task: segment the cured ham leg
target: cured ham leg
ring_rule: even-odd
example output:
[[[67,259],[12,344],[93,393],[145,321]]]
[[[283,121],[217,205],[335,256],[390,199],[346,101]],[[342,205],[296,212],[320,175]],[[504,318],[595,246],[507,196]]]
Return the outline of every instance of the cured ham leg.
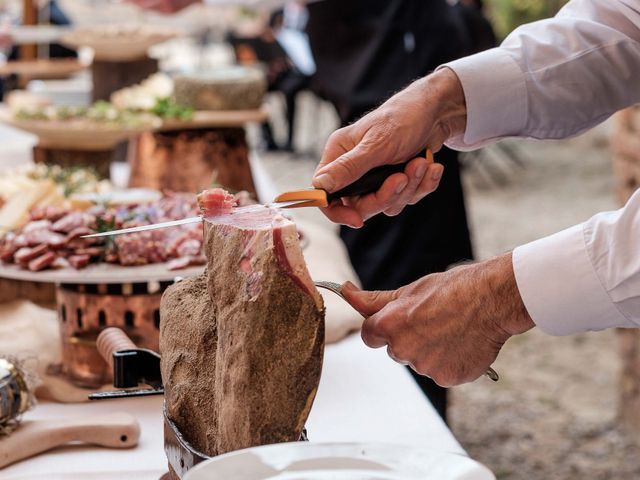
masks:
[[[204,252],[207,258],[207,270],[202,276],[182,281],[169,288],[164,295],[161,308],[161,336],[162,372],[167,413],[191,445],[207,455],[215,455],[250,446],[298,440],[314,399],[320,376],[324,343],[324,309],[322,300],[308,273],[300,247],[295,224],[278,210],[260,205],[234,207],[223,191],[205,191],[199,198],[204,216]]]

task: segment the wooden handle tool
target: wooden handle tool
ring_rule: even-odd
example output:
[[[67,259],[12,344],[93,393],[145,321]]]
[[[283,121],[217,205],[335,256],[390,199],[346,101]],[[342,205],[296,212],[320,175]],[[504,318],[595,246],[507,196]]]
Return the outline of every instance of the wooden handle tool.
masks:
[[[111,448],[130,448],[137,445],[140,435],[140,427],[137,420],[129,414],[123,413],[114,413],[75,419],[23,421],[17,430],[8,436],[0,439],[0,469],[11,464],[37,455],[70,442],[79,442]]]

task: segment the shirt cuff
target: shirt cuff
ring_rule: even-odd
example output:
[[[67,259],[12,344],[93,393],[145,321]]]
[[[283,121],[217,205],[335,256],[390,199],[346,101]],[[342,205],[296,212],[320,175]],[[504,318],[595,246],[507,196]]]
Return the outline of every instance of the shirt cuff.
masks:
[[[588,253],[584,238],[583,225],[579,225],[553,235],[517,248],[513,252],[513,266],[517,285],[525,306],[535,324],[548,334],[555,335],[566,335],[588,331],[595,331],[615,327],[631,327],[635,326],[619,311],[598,278]]]
[[[527,111],[527,97],[525,77],[517,63],[504,49],[495,48],[445,64],[438,68],[448,67],[456,73],[464,90],[467,113],[467,126],[464,134],[450,139],[445,144],[451,148],[464,151],[482,147],[501,138],[521,133],[526,125]]]

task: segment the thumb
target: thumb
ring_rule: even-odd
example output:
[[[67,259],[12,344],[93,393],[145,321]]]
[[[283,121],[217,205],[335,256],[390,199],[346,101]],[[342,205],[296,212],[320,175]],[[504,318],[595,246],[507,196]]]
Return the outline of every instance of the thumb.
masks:
[[[367,291],[359,289],[352,282],[345,282],[341,288],[341,292],[349,304],[364,316],[368,317],[376,313],[385,307],[389,303],[397,298],[397,294],[395,290],[385,291]]]

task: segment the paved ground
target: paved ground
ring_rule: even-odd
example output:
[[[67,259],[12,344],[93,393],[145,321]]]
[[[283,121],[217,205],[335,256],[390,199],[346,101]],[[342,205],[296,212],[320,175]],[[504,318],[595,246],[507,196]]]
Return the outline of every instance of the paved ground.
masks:
[[[640,451],[621,430],[615,421],[619,364],[616,349],[616,334],[612,331],[561,338],[548,337],[537,330],[507,342],[495,366],[503,378],[497,385],[485,379],[454,389],[451,412],[453,431],[473,457],[487,464],[502,479],[640,479]],[[476,249],[481,259],[581,221],[599,211],[615,208],[610,160],[604,128],[578,139],[561,142],[514,142],[522,150],[523,168],[507,168],[508,180],[504,185],[487,184],[478,169],[468,168],[465,174],[465,184]]]

